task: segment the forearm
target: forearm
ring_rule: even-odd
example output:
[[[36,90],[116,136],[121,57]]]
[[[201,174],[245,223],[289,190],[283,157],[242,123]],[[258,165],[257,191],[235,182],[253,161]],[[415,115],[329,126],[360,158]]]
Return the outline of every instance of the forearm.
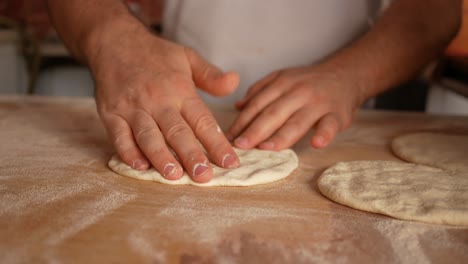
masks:
[[[91,59],[96,56],[100,49],[106,48],[104,45],[113,43],[127,33],[134,33],[136,29],[145,30],[143,25],[131,14],[123,1],[109,0],[101,0],[97,1],[91,0],[47,0],[48,8],[50,16],[55,27],[67,47],[74,56],[83,62],[88,64]]]
[[[440,53],[454,36],[458,30],[461,18],[461,0],[395,0],[371,30],[353,44],[334,55],[323,63],[334,69],[342,69],[343,77],[350,80],[360,91],[363,100],[379,93],[413,77],[428,63]]]

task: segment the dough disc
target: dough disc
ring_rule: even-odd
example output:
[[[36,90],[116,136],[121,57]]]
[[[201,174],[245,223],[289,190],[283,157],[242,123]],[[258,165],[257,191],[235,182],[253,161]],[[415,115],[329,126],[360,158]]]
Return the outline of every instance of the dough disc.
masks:
[[[400,219],[422,221],[422,222],[468,226],[468,172],[447,171],[422,165],[387,161],[356,161],[338,163],[325,171],[318,180],[318,187],[322,194],[334,201],[353,208],[386,215]]]
[[[167,180],[153,168],[146,171],[138,171],[133,169],[121,161],[118,155],[114,155],[109,162],[108,165],[112,170],[121,175],[137,179],[154,181],[166,184],[175,185],[217,186],[249,186],[274,182],[289,176],[298,166],[298,159],[293,150],[289,149],[278,151],[267,151],[255,149],[249,150],[245,150],[235,149],[236,152],[240,159],[241,167],[234,169],[224,169],[212,164],[214,173],[214,177],[207,183],[200,184],[195,182],[185,173],[180,179],[173,181]]]
[[[433,133],[425,132],[427,133],[416,133],[400,136],[393,140],[392,145],[392,149],[397,156],[405,160],[410,162],[432,166],[448,170],[454,170],[468,173],[468,136]]]

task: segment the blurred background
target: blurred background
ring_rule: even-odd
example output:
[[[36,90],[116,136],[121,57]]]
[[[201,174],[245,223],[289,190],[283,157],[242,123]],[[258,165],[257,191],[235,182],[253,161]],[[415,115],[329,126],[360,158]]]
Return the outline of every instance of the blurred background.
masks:
[[[41,0],[0,0],[0,94],[29,94],[53,96],[92,96],[94,92],[93,80],[87,68],[76,61],[69,54],[54,30],[48,18],[45,1]],[[464,0],[464,16],[462,29],[440,59],[431,63],[419,77],[371,100],[365,105],[369,108],[409,111],[425,111],[430,113],[449,114],[461,114],[468,115],[468,0]],[[163,0],[127,0],[129,7],[141,21],[154,30],[155,35],[162,31],[161,18],[163,6]],[[437,23],[436,17],[433,23]]]

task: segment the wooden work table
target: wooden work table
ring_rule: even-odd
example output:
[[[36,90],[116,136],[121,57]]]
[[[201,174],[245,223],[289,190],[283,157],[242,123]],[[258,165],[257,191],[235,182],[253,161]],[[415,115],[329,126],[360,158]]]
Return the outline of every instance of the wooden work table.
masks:
[[[409,132],[420,131],[468,132],[468,118],[433,116],[418,114],[382,112],[361,112],[352,127],[341,134],[331,146],[323,150],[314,150],[308,144],[308,136],[294,147],[300,161],[299,167],[289,178],[270,184],[251,187],[215,187],[171,186],[119,176],[107,168],[107,162],[113,151],[96,113],[94,101],[90,98],[72,99],[68,98],[0,97],[0,263],[59,263],[63,262],[98,263],[164,263],[168,262],[195,263],[328,263],[430,263],[468,263],[468,228],[402,221],[375,214],[358,211],[332,202],[318,192],[316,181],[323,170],[339,161],[362,160],[399,160],[390,152],[389,143],[393,137]],[[222,127],[226,128],[235,116],[235,111],[217,108],[214,112]]]

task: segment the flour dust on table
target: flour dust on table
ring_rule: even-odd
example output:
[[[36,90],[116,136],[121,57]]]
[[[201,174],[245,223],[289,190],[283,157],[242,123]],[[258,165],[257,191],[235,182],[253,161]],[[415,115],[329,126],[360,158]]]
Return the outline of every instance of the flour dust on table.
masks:
[[[249,150],[245,150],[235,149],[242,165],[238,168],[230,169],[222,168],[212,164],[214,175],[212,179],[206,183],[198,183],[193,181],[186,172],[179,180],[166,180],[158,171],[153,168],[145,171],[138,171],[133,169],[127,165],[116,155],[111,158],[108,165],[112,170],[121,175],[142,180],[154,181],[165,184],[174,185],[218,186],[249,186],[274,182],[287,177],[298,167],[298,158],[294,151],[290,149],[286,149],[281,151],[268,151],[255,149]]]

